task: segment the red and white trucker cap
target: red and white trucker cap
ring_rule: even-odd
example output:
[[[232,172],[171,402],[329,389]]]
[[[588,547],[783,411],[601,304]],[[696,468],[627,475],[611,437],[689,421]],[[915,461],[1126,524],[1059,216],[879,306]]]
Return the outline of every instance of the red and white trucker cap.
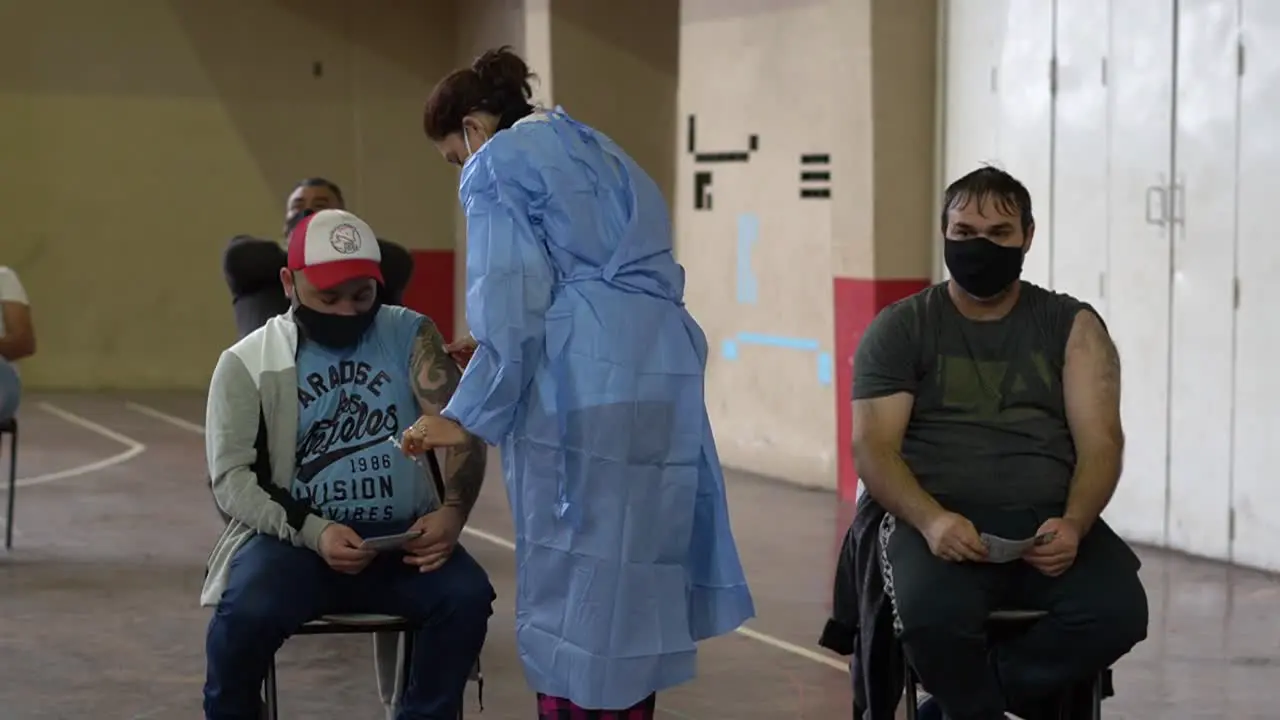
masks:
[[[302,219],[290,233],[288,241],[288,268],[292,271],[301,271],[310,283],[318,289],[328,289],[355,278],[375,278],[379,284],[384,283],[380,265],[381,259],[379,244],[371,228],[353,213],[337,209],[324,209]]]

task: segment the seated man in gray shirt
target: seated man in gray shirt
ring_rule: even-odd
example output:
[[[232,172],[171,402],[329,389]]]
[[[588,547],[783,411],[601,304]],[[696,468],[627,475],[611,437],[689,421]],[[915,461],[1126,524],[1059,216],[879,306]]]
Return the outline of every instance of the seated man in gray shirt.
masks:
[[[1006,172],[987,166],[956,181],[946,190],[942,222],[946,262],[952,278],[886,308],[870,325],[854,356],[854,459],[867,492],[887,510],[880,532],[884,585],[894,605],[894,626],[923,685],[950,720],[1004,720],[1006,708],[1024,717],[1040,715],[1034,709],[1105,669],[1146,637],[1148,610],[1136,555],[1099,517],[1119,480],[1124,445],[1119,406],[1120,365],[1116,350],[1099,315],[1087,304],[1019,280],[1023,259],[1035,236],[1029,192]],[[988,653],[984,623],[989,612],[1005,608],[1044,610],[1049,615]],[[1012,539],[1042,538],[1012,562],[1000,563],[980,533]]]

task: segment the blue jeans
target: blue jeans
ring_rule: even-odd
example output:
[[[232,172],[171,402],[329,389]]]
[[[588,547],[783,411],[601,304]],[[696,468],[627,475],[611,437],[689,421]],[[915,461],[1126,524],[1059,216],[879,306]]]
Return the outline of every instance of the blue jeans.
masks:
[[[247,541],[238,551],[229,566],[228,585],[210,621],[206,641],[207,671],[203,705],[207,720],[260,720],[260,691],[269,663],[284,641],[305,623],[330,613],[371,613],[397,615],[423,625],[414,638],[410,673],[398,720],[456,720],[469,674],[483,645],[495,595],[485,571],[460,545],[441,569],[425,574],[402,562],[400,553],[382,553],[359,575],[347,575],[331,570],[317,553],[260,533]],[[363,537],[403,531],[404,525],[354,526]]]
[[[8,420],[16,414],[19,404],[21,392],[21,383],[14,366],[4,358],[0,358],[0,421]]]

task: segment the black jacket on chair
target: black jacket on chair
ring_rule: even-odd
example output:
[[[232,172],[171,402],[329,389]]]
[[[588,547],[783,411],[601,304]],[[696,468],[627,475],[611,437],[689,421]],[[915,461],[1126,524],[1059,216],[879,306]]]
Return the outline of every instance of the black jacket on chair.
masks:
[[[904,683],[901,649],[894,632],[891,601],[885,594],[879,559],[879,529],[885,514],[884,509],[864,492],[858,500],[854,519],[846,534],[837,564],[833,588],[832,616],[827,622],[819,642],[821,646],[851,658],[850,668],[854,697],[853,720],[893,720],[901,697]]]

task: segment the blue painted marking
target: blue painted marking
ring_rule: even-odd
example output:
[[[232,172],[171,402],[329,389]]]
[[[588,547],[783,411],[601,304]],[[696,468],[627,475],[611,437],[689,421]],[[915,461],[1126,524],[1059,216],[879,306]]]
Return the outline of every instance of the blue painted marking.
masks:
[[[737,340],[742,343],[816,352],[821,348],[818,340],[752,333],[738,333]]]
[[[773,347],[817,353],[816,361],[817,379],[821,385],[830,385],[833,381],[834,370],[832,354],[821,351],[821,345],[817,340],[753,333],[739,333],[733,338],[722,341],[722,355],[727,360],[737,360],[740,353],[740,345],[744,344]]]
[[[817,358],[817,373],[820,384],[825,385],[830,385],[833,380],[833,363],[831,353],[821,352]]]
[[[738,346],[736,342],[730,339],[731,340],[725,340],[722,345],[722,351],[723,357],[727,360],[736,360],[738,356]]]
[[[739,333],[732,338],[723,341],[721,349],[723,358],[730,361],[738,360],[741,344],[749,344],[818,353],[816,360],[818,381],[824,385],[831,385],[833,375],[833,365],[830,353],[821,352],[821,344],[816,340],[755,333]],[[753,247],[759,242],[759,217],[753,213],[741,213],[737,219],[736,267],[736,299],[739,304],[756,304],[758,300],[758,282],[752,266]]]
[[[754,213],[744,213],[738,216],[737,225],[737,242],[736,259],[737,267],[736,292],[737,302],[741,304],[755,304],[758,299],[758,285],[752,266],[752,251],[759,238],[759,219]]]

